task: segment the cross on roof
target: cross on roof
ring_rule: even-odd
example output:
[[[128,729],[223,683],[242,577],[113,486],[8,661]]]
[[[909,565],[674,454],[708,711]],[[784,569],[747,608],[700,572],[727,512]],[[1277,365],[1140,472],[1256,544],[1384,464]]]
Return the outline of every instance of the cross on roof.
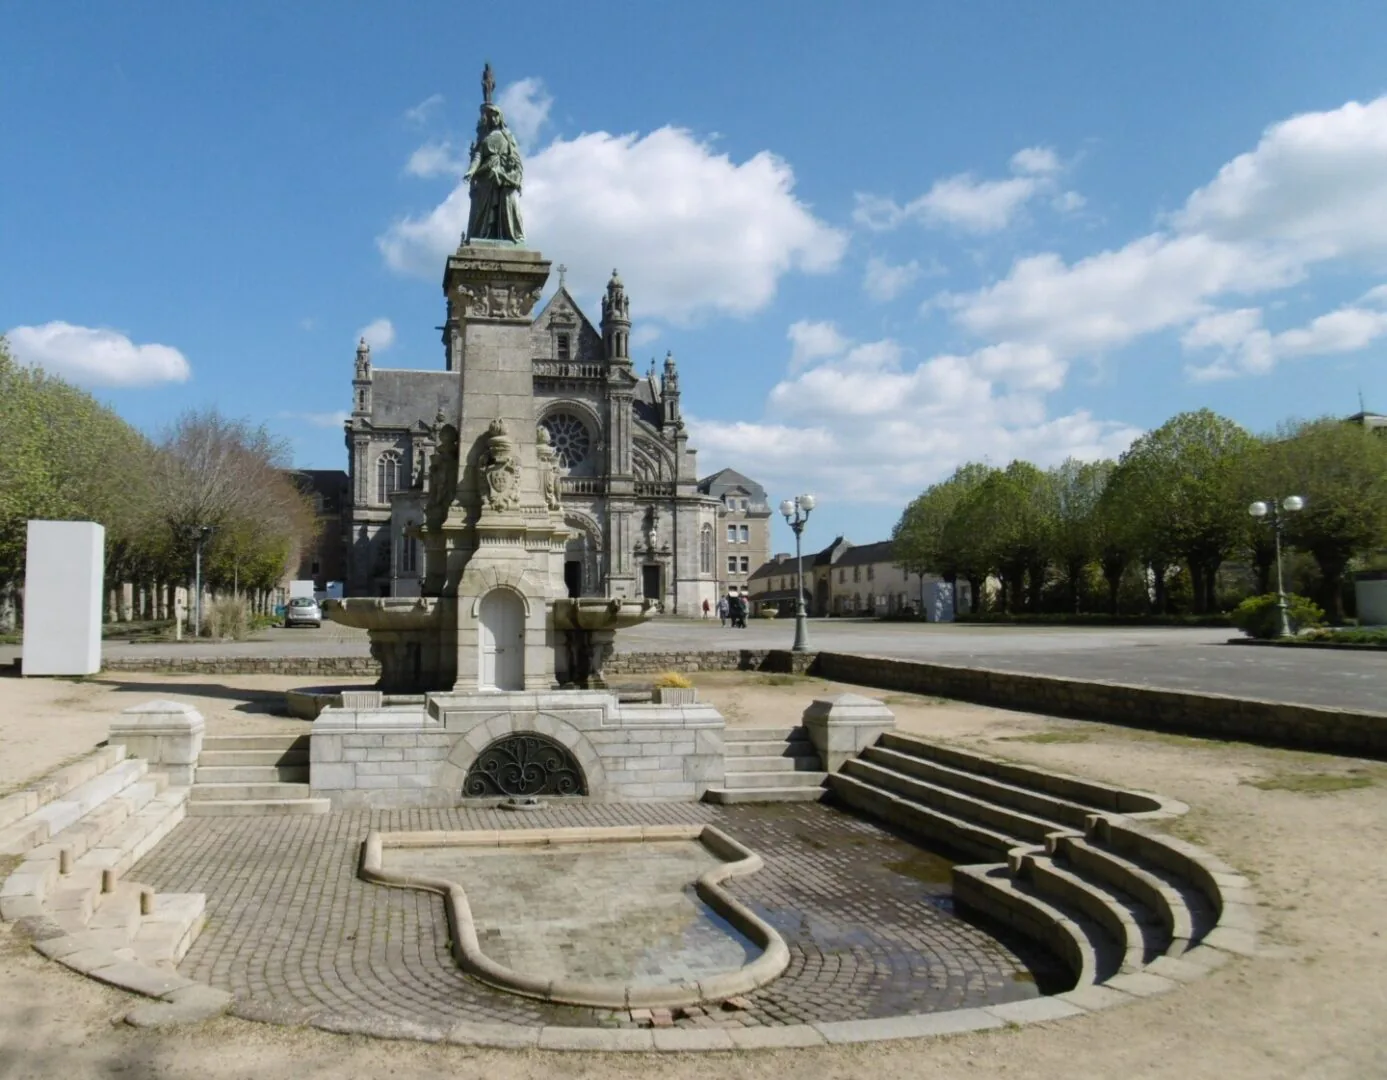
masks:
[[[561,289],[565,284],[565,279],[568,268],[565,264],[560,263],[557,268],[559,275],[559,282]]]

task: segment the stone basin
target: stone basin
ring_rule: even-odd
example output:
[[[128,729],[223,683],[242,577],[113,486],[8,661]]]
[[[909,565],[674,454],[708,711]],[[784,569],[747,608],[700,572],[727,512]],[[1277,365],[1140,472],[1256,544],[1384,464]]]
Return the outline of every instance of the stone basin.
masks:
[[[434,597],[414,598],[385,598],[359,597],[342,599],[325,599],[321,605],[322,613],[331,621],[351,627],[370,630],[413,630],[436,626],[438,599]]]
[[[599,828],[562,828],[448,832],[370,832],[364,844],[359,875],[376,884],[441,893],[445,900],[455,959],[468,974],[500,990],[557,1003],[602,1008],[673,1007],[715,1003],[767,984],[783,973],[790,961],[788,946],[774,928],[723,888],[727,879],[759,871],[763,859],[720,830],[708,825],[655,825]]]
[[[613,631],[637,625],[654,617],[657,609],[650,601],[630,601],[617,598],[582,597],[557,599],[553,601],[553,622],[556,630]]]

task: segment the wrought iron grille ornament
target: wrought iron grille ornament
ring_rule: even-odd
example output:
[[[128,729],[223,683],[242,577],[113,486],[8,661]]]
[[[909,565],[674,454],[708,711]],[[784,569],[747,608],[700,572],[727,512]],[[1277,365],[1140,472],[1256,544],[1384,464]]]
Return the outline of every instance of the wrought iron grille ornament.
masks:
[[[464,780],[463,793],[467,797],[553,795],[560,796],[581,796],[587,794],[586,782],[581,767],[567,747],[544,735],[528,732],[502,737],[486,747],[473,763]]]

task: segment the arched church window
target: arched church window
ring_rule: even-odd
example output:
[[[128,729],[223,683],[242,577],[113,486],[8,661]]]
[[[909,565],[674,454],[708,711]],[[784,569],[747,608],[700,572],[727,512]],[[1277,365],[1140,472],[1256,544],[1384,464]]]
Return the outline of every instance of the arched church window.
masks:
[[[711,525],[706,524],[701,528],[700,539],[700,573],[709,574],[713,573],[714,549],[714,533]]]
[[[542,423],[549,433],[552,444],[558,455],[561,464],[566,468],[570,468],[584,461],[587,457],[591,448],[591,437],[584,422],[573,414],[565,412],[556,412],[545,417]]]
[[[398,453],[392,450],[383,452],[377,460],[376,474],[377,488],[377,502],[388,502],[391,494],[402,488],[401,461]]]

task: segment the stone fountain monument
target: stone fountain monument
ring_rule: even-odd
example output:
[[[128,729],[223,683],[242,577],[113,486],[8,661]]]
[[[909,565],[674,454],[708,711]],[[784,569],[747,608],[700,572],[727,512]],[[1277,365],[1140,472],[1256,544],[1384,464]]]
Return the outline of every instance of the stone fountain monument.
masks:
[[[445,266],[443,285],[447,306],[445,335],[460,386],[458,416],[436,418],[424,524],[419,531],[425,555],[424,595],[417,599],[355,598],[324,603],[325,615],[335,622],[367,629],[382,672],[377,692],[344,693],[342,707],[324,709],[313,726],[311,784],[339,805],[450,805],[464,795],[581,794],[611,798],[695,798],[722,776],[722,718],[709,706],[623,706],[603,690],[602,668],[617,630],[653,616],[650,605],[610,598],[568,598],[563,577],[564,547],[571,534],[562,517],[559,458],[535,418],[530,329],[533,311],[549,276],[550,262],[526,245],[519,203],[523,168],[518,147],[492,97],[495,85],[489,63],[482,76],[483,100],[467,174],[471,199],[467,232]],[[635,728],[653,724],[670,738],[634,739]],[[390,705],[387,695],[425,695],[425,704]],[[643,742],[650,753],[603,752]],[[606,779],[614,766],[624,775]]]

